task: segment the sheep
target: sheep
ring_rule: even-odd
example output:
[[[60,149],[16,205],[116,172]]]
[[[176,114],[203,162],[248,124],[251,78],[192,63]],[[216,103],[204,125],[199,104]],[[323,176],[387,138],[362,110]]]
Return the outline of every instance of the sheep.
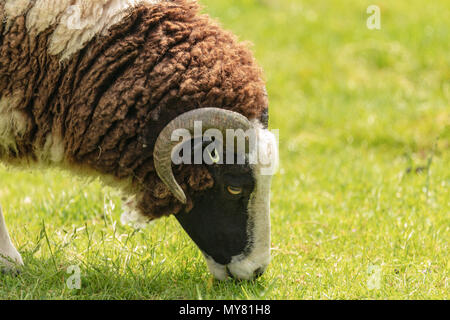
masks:
[[[201,120],[206,128],[254,130],[257,146],[272,165],[276,162],[277,148],[275,136],[268,130],[268,98],[262,72],[246,43],[240,43],[232,33],[224,30],[208,16],[199,13],[199,4],[189,0],[0,0],[0,14],[3,22],[0,26],[0,160],[9,165],[19,166],[42,165],[62,168],[78,174],[103,177],[105,183],[118,187],[125,194],[123,223],[135,222],[140,225],[164,216],[174,216],[203,253],[210,271],[218,279],[224,280],[230,276],[239,279],[253,279],[265,272],[270,260],[270,192],[271,174],[261,174],[263,164],[246,162],[239,164],[225,164],[217,159],[211,163],[174,165],[170,160],[177,141],[170,141],[170,132],[184,128],[192,132],[194,120]],[[0,209],[0,262],[5,269],[15,269],[24,263],[11,242]]]

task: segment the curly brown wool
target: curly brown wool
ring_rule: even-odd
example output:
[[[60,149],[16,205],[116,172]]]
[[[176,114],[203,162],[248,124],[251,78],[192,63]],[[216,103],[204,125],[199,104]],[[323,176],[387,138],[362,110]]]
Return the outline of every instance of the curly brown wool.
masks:
[[[218,107],[238,112],[250,119],[263,119],[268,105],[262,74],[246,44],[239,43],[234,35],[224,30],[207,16],[199,14],[199,5],[189,0],[174,0],[152,5],[138,5],[121,22],[111,27],[106,35],[98,35],[69,59],[61,63],[59,56],[48,55],[48,42],[57,25],[51,26],[36,36],[26,33],[26,13],[15,18],[5,33],[5,23],[1,26],[0,45],[0,98],[20,94],[20,102],[16,108],[26,117],[26,132],[16,139],[17,148],[9,152],[8,157],[38,159],[38,150],[42,149],[49,135],[61,137],[64,145],[64,160],[68,167],[88,168],[121,180],[132,178],[132,191],[138,195],[138,208],[151,219],[193,208],[192,195],[213,187],[214,181],[204,166],[185,166],[174,167],[175,176],[187,195],[188,203],[185,207],[175,199],[157,176],[153,164],[152,150],[160,131],[176,116],[196,108]]]

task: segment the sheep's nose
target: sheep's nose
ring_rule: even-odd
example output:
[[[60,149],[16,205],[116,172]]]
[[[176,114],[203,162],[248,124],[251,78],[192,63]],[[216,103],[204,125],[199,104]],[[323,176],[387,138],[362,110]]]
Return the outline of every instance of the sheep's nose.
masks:
[[[254,270],[256,271],[253,271],[251,280],[253,280],[257,279],[263,275],[265,271],[265,268],[261,267],[258,268]],[[240,279],[230,272],[229,268],[227,267],[226,266],[227,275],[232,278],[236,280],[243,280],[241,279]]]

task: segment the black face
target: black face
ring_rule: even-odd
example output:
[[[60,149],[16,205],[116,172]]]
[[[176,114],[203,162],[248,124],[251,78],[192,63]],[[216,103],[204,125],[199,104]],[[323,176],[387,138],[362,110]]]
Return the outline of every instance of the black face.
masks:
[[[244,253],[251,245],[251,234],[249,234],[247,209],[250,196],[254,189],[255,183],[250,167],[246,165],[212,165],[208,167],[214,179],[214,187],[200,195],[194,200],[195,206],[190,212],[181,212],[175,216],[185,230],[200,249],[218,263],[225,265],[230,263],[232,257]]]

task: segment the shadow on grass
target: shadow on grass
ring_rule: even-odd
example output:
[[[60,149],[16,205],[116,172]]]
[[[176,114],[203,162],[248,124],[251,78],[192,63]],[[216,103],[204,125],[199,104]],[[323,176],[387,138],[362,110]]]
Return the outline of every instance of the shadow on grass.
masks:
[[[122,266],[110,260],[103,263],[86,263],[82,260],[79,266],[80,289],[73,288],[74,281],[77,276],[69,267],[73,266],[70,260],[59,259],[46,259],[33,257],[31,252],[23,252],[25,266],[21,268],[20,274],[0,274],[0,299],[43,299],[47,300],[58,299],[116,300],[162,300],[169,299],[173,300],[196,299],[263,299],[270,290],[274,281],[266,280],[264,276],[254,281],[239,281],[233,280],[221,281],[215,280],[204,270],[191,271],[191,269],[182,271],[166,270],[163,265],[156,265],[151,268],[144,267],[140,270],[133,270],[126,265]]]

